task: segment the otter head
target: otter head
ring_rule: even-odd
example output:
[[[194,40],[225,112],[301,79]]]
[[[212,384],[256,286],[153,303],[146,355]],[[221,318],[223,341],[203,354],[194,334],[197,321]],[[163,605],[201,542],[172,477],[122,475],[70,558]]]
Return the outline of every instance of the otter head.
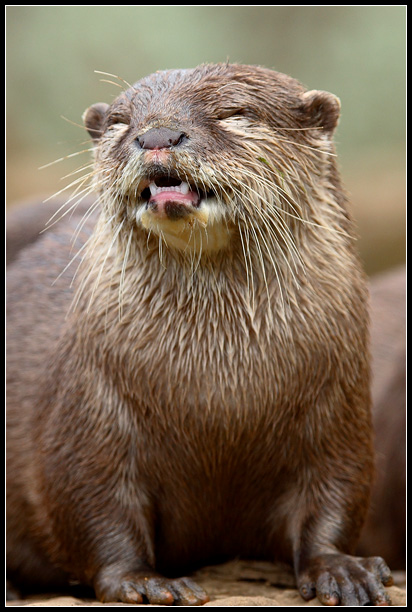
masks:
[[[183,251],[215,252],[227,248],[236,237],[252,239],[266,233],[279,244],[289,242],[289,222],[301,214],[302,193],[308,198],[329,163],[331,136],[339,118],[339,101],[331,94],[315,91],[308,92],[294,79],[264,68],[231,64],[201,65],[195,69],[162,71],[141,80],[121,94],[111,105],[95,104],[84,112],[84,123],[95,144],[95,184],[108,215],[135,225],[137,233],[154,235],[171,247]]]

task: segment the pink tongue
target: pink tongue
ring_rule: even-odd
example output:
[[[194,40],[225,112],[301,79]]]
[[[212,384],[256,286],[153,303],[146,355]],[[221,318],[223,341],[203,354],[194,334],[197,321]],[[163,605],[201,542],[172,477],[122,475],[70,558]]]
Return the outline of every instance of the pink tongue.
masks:
[[[179,191],[175,191],[171,189],[166,191],[161,191],[150,198],[149,203],[153,203],[160,204],[167,201],[178,202],[178,203],[197,205],[199,200],[199,196],[198,193],[192,190],[185,194]]]

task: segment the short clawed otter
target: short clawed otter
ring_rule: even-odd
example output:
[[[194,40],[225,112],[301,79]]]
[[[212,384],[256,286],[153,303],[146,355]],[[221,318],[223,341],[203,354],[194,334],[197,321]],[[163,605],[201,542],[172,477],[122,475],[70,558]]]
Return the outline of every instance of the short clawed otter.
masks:
[[[93,586],[101,601],[202,604],[208,597],[190,578],[177,578],[199,565],[236,557],[288,560],[294,566],[298,587],[305,600],[317,596],[323,604],[388,604],[385,588],[392,580],[383,559],[351,557],[367,510],[373,467],[370,414],[367,291],[355,249],[353,223],[337,171],[332,136],[339,117],[340,102],[328,92],[306,91],[297,81],[276,72],[253,66],[218,64],[156,73],[128,88],[111,105],[97,104],[87,110],[83,119],[95,145],[92,185],[98,197],[78,225],[69,215],[20,255],[9,272],[9,498],[8,567],[15,584],[63,583],[72,578]],[[70,238],[75,229],[80,265],[74,279],[66,266],[73,259]]]

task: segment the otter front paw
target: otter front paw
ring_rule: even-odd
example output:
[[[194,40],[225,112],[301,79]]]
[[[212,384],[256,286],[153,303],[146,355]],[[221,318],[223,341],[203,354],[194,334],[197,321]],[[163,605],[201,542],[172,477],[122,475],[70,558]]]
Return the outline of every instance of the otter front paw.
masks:
[[[390,570],[383,559],[379,557],[362,558],[341,554],[325,554],[311,558],[306,564],[305,569],[298,573],[297,578],[299,592],[305,600],[309,600],[317,596],[320,602],[325,605],[344,605],[348,606],[367,605],[390,605],[390,599],[383,586],[390,586],[393,582]]]
[[[132,604],[150,603],[156,605],[182,605],[191,606],[202,605],[210,600],[203,589],[188,577],[169,579],[151,572],[132,572],[119,577],[110,576],[100,577],[95,584],[96,595],[102,602],[119,601]]]

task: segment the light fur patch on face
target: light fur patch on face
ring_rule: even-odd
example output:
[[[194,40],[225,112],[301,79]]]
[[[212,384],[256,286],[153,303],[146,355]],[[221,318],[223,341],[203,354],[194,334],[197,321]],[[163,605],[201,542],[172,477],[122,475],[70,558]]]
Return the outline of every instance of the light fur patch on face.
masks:
[[[148,209],[141,208],[137,213],[136,220],[149,232],[153,232],[164,240],[167,246],[173,247],[183,251],[188,250],[198,253],[218,251],[226,247],[229,243],[231,232],[225,220],[224,210],[218,203],[213,201],[203,204],[184,218],[178,219],[159,218]]]

